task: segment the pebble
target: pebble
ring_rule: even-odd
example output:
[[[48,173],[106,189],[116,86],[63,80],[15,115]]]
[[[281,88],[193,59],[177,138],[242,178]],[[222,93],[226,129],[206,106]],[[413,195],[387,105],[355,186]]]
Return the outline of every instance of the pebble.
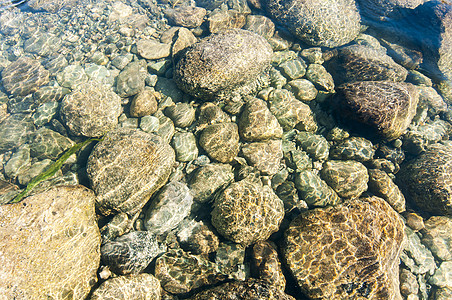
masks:
[[[281,265],[278,254],[276,245],[270,242],[265,241],[254,244],[253,249],[253,267],[256,271],[258,275],[258,278],[283,291],[285,290],[286,282],[285,278],[282,271]]]
[[[173,137],[171,144],[175,150],[176,156],[176,160],[180,162],[187,162],[192,161],[198,157],[198,149],[196,143],[196,137],[190,132],[176,132]]]
[[[34,178],[39,175],[48,170],[53,163],[54,162],[49,159],[45,159],[34,163],[30,166],[24,170],[18,175],[17,179],[20,185],[25,186]]]
[[[388,202],[399,214],[405,211],[405,197],[397,186],[385,171],[380,170],[376,169],[368,169],[369,177],[369,191],[382,198]]]
[[[116,91],[120,97],[126,97],[133,96],[137,94],[144,89],[145,85],[145,79],[147,75],[147,66],[145,60],[131,61],[119,74],[116,79]]]
[[[154,91],[150,89],[145,88],[133,97],[130,107],[130,115],[133,117],[141,117],[151,115],[156,112],[158,108],[158,104],[157,100],[159,99],[159,94]]]
[[[33,99],[38,103],[57,102],[61,100],[65,95],[71,92],[71,90],[70,89],[58,86],[43,86],[33,93]]]
[[[88,76],[87,76],[83,67],[79,65],[72,65],[74,64],[66,66],[62,71],[61,71],[56,74],[56,78],[60,86],[68,88],[72,90],[76,88],[78,86],[83,83],[86,83],[88,80]]]
[[[295,175],[294,182],[295,186],[299,193],[301,200],[305,201],[310,208],[318,207],[322,207],[330,205],[334,205],[340,202],[340,199],[336,192],[330,187],[316,174],[310,170],[303,170]]]
[[[256,33],[262,36],[267,39],[271,38],[274,35],[275,31],[275,25],[272,20],[262,15],[247,15],[246,19],[246,23],[243,28],[243,29],[251,31]]]
[[[417,233],[410,229],[411,228],[406,227],[405,230],[406,238],[406,242],[403,251],[400,255],[400,259],[404,264],[412,273],[417,274],[426,274],[433,275],[436,269],[437,269],[435,261],[431,251],[422,244],[420,239]]]
[[[422,243],[427,246],[438,259],[442,261],[448,261],[452,260],[452,240],[450,237],[450,233],[452,229],[452,218],[444,216],[431,216],[425,223],[425,227],[422,231]]]
[[[33,114],[32,117],[35,126],[38,127],[45,125],[50,122],[53,117],[57,114],[59,107],[59,103],[57,102],[48,102],[40,105]]]
[[[25,144],[20,147],[13,153],[11,157],[6,163],[3,169],[7,177],[13,179],[17,177],[21,172],[28,168],[31,164],[30,147],[28,144]]]
[[[170,118],[173,122],[176,127],[184,128],[189,126],[194,122],[195,118],[195,110],[190,104],[186,103],[176,103],[176,105],[170,106],[166,108],[164,112],[166,116]]]
[[[329,149],[330,147],[328,142],[323,136],[314,134],[309,132],[300,132],[296,135],[296,139],[301,148],[309,154],[312,158],[316,160],[323,161],[327,160],[329,153]]]
[[[0,152],[4,152],[12,149],[21,145],[27,141],[29,136],[34,130],[33,120],[26,115],[20,114],[14,114],[6,117],[0,125]]]
[[[254,167],[260,171],[263,175],[267,175],[271,176],[277,173],[280,168],[280,162],[283,157],[282,146],[281,140],[268,140],[270,141],[247,143],[249,144],[243,144],[241,148],[243,155],[250,165]]]
[[[168,19],[169,23],[171,24],[188,28],[196,28],[202,24],[207,13],[206,9],[200,7],[180,6],[182,7],[177,7],[173,9],[167,9],[164,11],[165,15]]]
[[[333,78],[331,74],[327,72],[327,71],[322,65],[318,64],[310,64],[307,69],[306,74],[306,78],[310,81],[317,87],[325,91],[334,91],[335,86]]]
[[[284,62],[279,65],[279,67],[283,75],[290,80],[292,80],[297,79],[303,77],[306,73],[307,64],[300,58],[292,60],[291,60],[289,60]]]
[[[158,118],[154,116],[145,116],[141,118],[140,119],[140,129],[148,133],[157,133],[159,129],[160,123]]]
[[[200,203],[204,203],[212,199],[216,192],[227,186],[231,182],[233,181],[234,177],[231,166],[227,164],[208,164],[195,170],[190,175],[188,184],[191,192],[193,196],[194,200]]]
[[[330,157],[334,159],[352,160],[356,160],[360,162],[365,162],[373,159],[375,154],[375,150],[373,145],[371,141],[362,137],[351,137],[343,140],[339,143],[332,146],[330,150]]]
[[[201,221],[198,222],[193,220],[185,222],[185,224],[182,220],[180,228],[182,228],[177,234],[178,239],[182,247],[187,250],[194,254],[208,254],[217,251],[219,244],[219,240],[217,236],[210,227],[205,224]]]
[[[70,139],[50,129],[43,127],[33,133],[30,137],[30,150],[31,156],[40,159],[46,159],[57,160],[63,152],[67,150],[74,145],[74,142]]]
[[[171,44],[160,43],[160,42],[154,40],[148,39],[140,39],[136,44],[137,48],[137,51],[140,56],[148,60],[155,60],[163,58],[169,57],[171,53]]]
[[[231,162],[238,153],[239,151],[239,136],[238,127],[236,123],[228,122],[223,123],[213,124],[206,127],[202,132],[199,138],[199,144],[207,153],[209,157],[220,162],[225,163]]]
[[[284,87],[285,88],[293,93],[298,100],[303,101],[311,101],[317,98],[318,91],[312,82],[308,80],[304,79],[296,79],[288,82]]]

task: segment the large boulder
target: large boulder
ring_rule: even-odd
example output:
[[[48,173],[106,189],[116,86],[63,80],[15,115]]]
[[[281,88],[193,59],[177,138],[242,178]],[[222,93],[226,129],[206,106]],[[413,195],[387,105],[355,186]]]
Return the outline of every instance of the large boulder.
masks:
[[[290,271],[304,293],[312,299],[402,299],[399,289],[399,255],[401,251],[404,237],[404,224],[399,216],[383,199],[376,197],[371,197],[347,201],[342,204],[307,211],[302,213],[295,219],[291,223],[285,234],[283,248],[283,256]]]
[[[272,54],[272,48],[262,36],[245,30],[237,29],[219,32],[210,36],[195,44],[184,53],[176,65],[174,72],[174,79],[180,88],[193,96],[204,99],[211,99],[217,96],[227,96],[239,87],[253,81],[269,66]]]
[[[405,132],[416,112],[418,101],[418,91],[415,86],[407,83],[392,82],[386,81],[362,81],[346,84],[338,87],[337,101],[338,109],[340,116],[361,123],[363,129],[369,129],[372,133],[376,133],[387,140],[393,140],[397,138]]]
[[[436,215],[447,215],[452,216],[452,186],[451,182],[452,166],[452,152],[451,148],[442,144],[433,144],[425,152],[413,160],[406,164],[402,164],[401,169],[397,174],[397,181],[408,199],[414,202],[414,204],[426,212]]]
[[[272,18],[285,26],[297,37],[307,44],[315,46],[336,47],[346,44],[355,39],[359,32],[360,26],[360,16],[354,0],[328,0],[324,1],[310,0],[262,0],[266,10]]]
[[[97,196],[97,206],[102,213],[107,214],[113,211],[127,213],[132,215],[141,209],[152,195],[156,191],[164,185],[172,171],[172,167],[175,162],[175,154],[171,146],[158,136],[134,129],[118,129],[105,135],[104,139],[95,146],[88,159],[87,172],[92,186]]]
[[[0,295],[6,299],[85,299],[97,280],[97,271],[100,260],[100,246],[101,240],[94,207],[95,201],[95,196],[93,192],[82,186],[61,186],[26,198],[20,203],[0,206]]]

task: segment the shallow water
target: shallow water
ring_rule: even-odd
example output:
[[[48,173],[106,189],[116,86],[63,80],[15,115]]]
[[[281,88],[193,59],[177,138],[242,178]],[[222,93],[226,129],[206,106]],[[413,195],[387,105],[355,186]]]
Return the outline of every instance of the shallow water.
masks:
[[[120,128],[140,129],[160,136],[176,150],[176,162],[169,177],[170,181],[188,182],[198,168],[216,160],[200,144],[199,137],[206,124],[202,124],[199,115],[204,101],[180,90],[174,83],[173,72],[181,54],[174,55],[164,46],[174,42],[176,38],[169,33],[174,25],[169,21],[163,10],[187,5],[192,6],[197,2],[186,0],[147,1],[141,0],[119,1],[68,1],[69,5],[61,7],[61,1],[41,1],[51,5],[35,6],[39,1],[0,1],[0,136],[0,204],[7,205],[31,183],[37,187],[29,195],[59,185],[83,185],[94,190],[94,183],[87,173],[87,160],[97,140],[70,157],[63,154],[90,137],[102,138],[105,133]],[[385,160],[389,167],[385,171],[395,180],[399,166],[417,157],[426,150],[428,143],[441,142],[449,147],[452,122],[452,62],[452,15],[444,26],[433,13],[440,17],[452,13],[452,1],[444,0],[442,10],[434,12],[434,0],[416,8],[396,9],[371,8],[362,13],[362,34],[352,44],[381,44],[394,61],[409,71],[406,81],[427,89],[436,105],[419,105],[407,133],[390,142],[365,130],[359,123],[341,121],[331,104],[338,84],[332,88],[310,83],[316,92],[315,96],[303,102],[313,112],[315,123],[302,129],[294,126],[284,132],[278,172],[266,173],[242,151],[233,161],[222,161],[238,172],[249,173],[276,188],[284,181],[291,182],[293,191],[303,200],[303,195],[292,186],[301,164],[311,164],[315,174],[319,173],[326,158],[316,158],[318,148],[309,153],[310,145],[304,145],[302,150],[294,137],[300,132],[311,131],[332,145],[337,141],[332,137],[334,129],[339,131],[338,135],[364,137],[376,151],[375,159]],[[95,81],[106,88],[100,92],[85,95],[89,102],[96,97],[118,98],[118,105],[105,106],[109,114],[100,134],[85,123],[81,129],[69,121],[72,117],[62,109],[62,102],[75,92],[78,86]],[[328,64],[338,50],[308,46],[293,36],[280,24],[275,21],[277,34],[268,38],[275,53],[287,53],[303,59],[310,64]],[[266,101],[269,87],[287,90],[285,84],[290,78],[273,59],[273,75],[245,91]],[[145,88],[155,92],[157,112],[136,114],[131,109],[134,97]],[[241,94],[231,102],[219,98],[211,101],[228,113],[219,117],[239,124],[245,97]],[[306,200],[291,205],[279,230],[270,237],[271,241],[280,241],[290,221],[303,211],[317,207]],[[247,5],[243,1],[206,1],[214,8],[224,11],[235,5],[234,14],[266,15],[264,11]],[[196,202],[185,218],[210,222],[211,204]],[[129,217],[134,220],[127,230],[145,231],[145,212],[152,200]],[[193,37],[198,40],[211,35],[208,20],[210,11],[209,7],[201,25],[190,28]],[[147,54],[137,46],[139,40],[150,39],[159,41],[161,55]],[[417,291],[421,300],[438,289],[423,272],[420,276],[421,288]],[[196,149],[185,150],[173,137],[174,132],[189,133],[197,140],[189,145]],[[120,74],[135,62],[144,61],[144,65],[124,80],[126,88],[120,88]],[[420,210],[405,194],[407,211],[415,213],[426,221],[433,213]],[[298,299],[307,299],[298,289],[294,280],[287,276],[286,292]],[[99,228],[111,222],[112,216],[104,216],[98,211]],[[244,270],[235,272],[229,279],[244,279],[248,262],[243,264]],[[239,17],[233,20],[217,26],[243,27]],[[422,142],[407,138],[409,132],[415,134],[425,132]],[[180,107],[171,115],[166,108],[185,102],[189,108]],[[15,71],[8,68],[13,62],[25,60]],[[195,121],[178,120],[179,114],[188,119],[196,111]],[[183,225],[172,229],[174,238]],[[312,50],[312,56],[301,54],[303,50]],[[182,152],[188,159],[177,158],[177,154]],[[249,143],[240,136],[240,146]],[[92,119],[88,123],[97,124],[98,119]],[[303,152],[305,157],[294,159]],[[316,146],[317,140],[313,137],[312,144]],[[33,181],[37,177],[44,183]],[[123,184],[118,178],[117,186]],[[434,262],[439,266],[441,259]]]

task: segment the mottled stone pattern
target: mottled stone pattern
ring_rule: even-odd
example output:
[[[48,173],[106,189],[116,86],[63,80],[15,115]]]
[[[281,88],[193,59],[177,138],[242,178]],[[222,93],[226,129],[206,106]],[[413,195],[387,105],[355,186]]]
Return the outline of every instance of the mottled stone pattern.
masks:
[[[175,294],[183,294],[201,286],[213,284],[221,280],[222,276],[216,265],[205,258],[205,256],[190,254],[179,249],[177,250],[170,250],[157,259],[155,265],[155,276],[160,282],[163,288],[168,292]]]
[[[442,144],[434,144],[418,157],[408,163],[402,165],[400,170],[397,174],[397,182],[409,200],[424,211],[437,215],[452,215],[452,152],[451,148]]]
[[[176,181],[166,184],[153,199],[149,208],[147,209],[144,224],[147,230],[157,235],[161,235],[176,227],[182,220],[190,214],[192,203],[193,205],[193,198],[189,191],[189,188],[183,183]]]
[[[141,300],[161,300],[160,282],[151,274],[143,273],[144,274],[121,276],[109,279],[101,284],[93,293],[90,298],[90,300],[128,300],[132,299]]]
[[[147,231],[133,231],[112,241],[107,241],[101,248],[102,261],[114,272],[121,275],[130,274],[136,274],[143,271],[155,257],[165,252],[166,248],[162,246],[158,243],[155,235]]]
[[[195,110],[190,104],[186,103],[177,103],[177,104],[166,108],[165,111],[165,115],[171,119],[175,125],[176,126],[181,128],[190,126],[193,122],[195,119]]]
[[[113,129],[117,125],[119,116],[121,112],[121,98],[113,92],[110,88],[95,81],[90,81],[79,85],[76,90],[65,96],[62,102],[60,110],[61,119],[73,135],[81,135],[89,137],[97,137],[101,136],[106,132]]]
[[[324,164],[321,173],[321,177],[326,181],[329,186],[333,188],[340,197],[345,198],[355,198],[360,196],[368,188],[367,183],[369,179],[367,168],[360,162],[350,160],[348,161],[338,161],[330,160]]]
[[[338,203],[340,199],[336,192],[330,187],[316,174],[310,170],[305,170],[296,174],[294,181],[295,186],[299,192],[300,198],[306,202],[309,207],[323,207],[329,205],[334,205]]]
[[[1,73],[3,87],[5,88],[7,92],[15,96],[24,96],[34,92],[41,86],[47,84],[49,81],[49,73],[38,61],[28,57],[23,56],[7,66]]]
[[[249,82],[253,80],[268,67],[272,53],[271,47],[263,37],[249,31],[241,30],[228,30],[210,36],[200,42],[193,45],[182,57],[176,65],[174,72],[174,78],[179,87],[186,92],[196,97],[207,99],[215,96],[226,95],[230,93],[239,86]]]
[[[375,150],[372,142],[362,137],[350,137],[331,147],[330,152],[330,157],[336,159],[352,160],[356,160],[362,162],[368,161],[372,159],[375,154]]]
[[[247,141],[258,141],[279,138],[282,136],[283,130],[276,117],[272,114],[263,100],[254,98],[248,100],[243,111],[238,124],[239,126],[239,132],[242,138]]]
[[[190,298],[190,300],[202,300],[206,299],[217,300],[233,300],[237,299],[258,300],[291,300],[296,299],[291,296],[286,294],[282,291],[264,281],[251,278],[245,281],[239,281],[229,282],[213,288],[201,292]]]
[[[28,138],[33,132],[35,128],[32,119],[26,115],[22,114],[14,114],[6,117],[0,124],[0,152],[3,152],[19,146],[26,142]]]
[[[202,132],[199,138],[199,142],[200,146],[204,149],[211,158],[223,163],[227,163],[232,161],[234,157],[238,154],[239,150],[239,136],[238,127],[236,123],[229,122],[227,123],[223,123],[213,124],[206,127]]]
[[[283,256],[291,272],[296,279],[302,291],[313,299],[402,299],[399,289],[398,259],[404,235],[404,225],[400,218],[384,200],[375,197],[352,200],[333,207],[317,209],[305,212],[295,219],[285,233]]]
[[[212,212],[212,223],[221,235],[234,242],[247,246],[257,241],[266,240],[273,232],[277,231],[284,215],[284,208],[283,203],[276,195],[270,187],[245,179],[241,181],[233,183],[222,192],[219,195],[215,200]]]
[[[329,153],[329,149],[330,147],[328,141],[322,135],[318,135],[308,132],[301,132],[297,134],[296,139],[302,149],[308,153],[312,158],[317,160],[324,161],[328,159]]]
[[[362,45],[353,45],[338,49],[338,55],[328,63],[329,68],[333,74],[337,84],[348,82],[363,81],[403,81],[406,79],[408,72],[405,68],[394,62],[392,58],[383,51],[379,49],[378,50],[368,46]]]
[[[79,0],[59,0],[55,1],[49,0],[31,0],[26,4],[28,5],[35,10],[45,10],[49,12],[55,13],[57,12],[64,7],[74,5]]]
[[[436,257],[443,261],[448,261],[452,260],[452,240],[450,234],[452,231],[452,217],[444,216],[431,216],[425,223],[425,228],[423,232],[422,243],[428,246],[428,247]]]
[[[69,299],[85,299],[97,279],[96,275],[100,259],[100,236],[94,207],[95,197],[93,192],[82,186],[62,186],[26,198],[20,203],[0,206],[0,236],[2,243],[0,247],[1,256],[0,273],[0,294],[6,299]]]
[[[270,140],[265,142],[256,142],[242,145],[242,152],[249,164],[259,170],[262,174],[267,175],[273,175],[277,173],[280,167],[280,162],[283,157],[282,146],[281,140]]]
[[[363,81],[343,85],[338,88],[338,103],[342,116],[359,122],[368,127],[387,140],[393,140],[400,136],[406,130],[415,114],[418,101],[418,93],[416,88],[412,84],[383,81]]]
[[[87,171],[91,184],[97,195],[97,206],[105,215],[113,211],[124,212],[131,215],[140,210],[152,195],[156,191],[165,184],[172,170],[175,159],[174,150],[158,136],[133,129],[120,129],[109,132],[95,147],[88,158]]]
[[[70,139],[50,129],[46,128],[41,128],[35,132],[30,138],[31,145],[30,150],[32,157],[35,157],[39,159],[49,159],[54,160],[58,159],[61,154],[75,144],[71,139]]]
[[[405,198],[397,185],[393,181],[385,171],[377,169],[368,169],[369,177],[369,191],[382,198],[388,202],[397,212],[401,213],[405,211]]]
[[[263,0],[262,2],[267,12],[277,21],[285,26],[296,36],[309,45],[331,47],[337,47],[345,44],[351,41],[358,35],[360,27],[360,16],[356,6],[355,1],[347,0],[330,0],[326,1],[306,0]]]
[[[286,280],[282,272],[281,265],[278,254],[276,244],[266,241],[256,243],[253,245],[253,267],[259,279],[260,279],[276,287],[284,292],[286,284]]]
[[[232,167],[227,164],[208,164],[208,165],[201,167],[193,172],[190,176],[189,181],[189,187],[195,201],[202,203],[210,200],[217,191],[226,186],[234,179],[234,175],[232,171]]]

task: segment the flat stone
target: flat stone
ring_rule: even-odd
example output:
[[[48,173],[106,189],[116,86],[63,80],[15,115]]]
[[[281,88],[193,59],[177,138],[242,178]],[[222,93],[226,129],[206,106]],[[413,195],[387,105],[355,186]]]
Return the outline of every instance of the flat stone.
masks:
[[[241,152],[242,150],[243,155],[250,165],[254,167],[258,170],[264,175],[269,175],[271,176],[277,173],[280,167],[280,162],[283,157],[282,146],[281,140],[268,140],[270,141],[259,142],[255,142],[242,145]]]
[[[392,180],[387,173],[381,170],[375,169],[368,169],[369,177],[369,191],[382,198],[386,201],[399,213],[405,212],[405,198],[404,196],[398,187]]]
[[[295,186],[299,193],[301,200],[305,201],[310,208],[318,207],[322,207],[330,205],[334,205],[340,202],[340,199],[336,192],[330,187],[316,174],[310,170],[304,170],[296,174],[294,181]]]
[[[37,102],[39,103],[56,102],[60,100],[67,94],[71,92],[71,90],[70,89],[58,86],[44,86],[40,88],[33,94],[33,99]]]
[[[315,86],[311,81],[304,79],[296,79],[288,82],[285,88],[292,92],[298,100],[303,101],[310,101],[316,99],[318,92],[318,91]]]
[[[307,69],[306,74],[306,78],[310,81],[317,87],[322,90],[331,92],[334,91],[335,86],[334,81],[332,76],[322,65],[318,64],[310,64]]]
[[[297,79],[302,77],[306,74],[306,70],[307,66],[305,62],[302,59],[298,58],[299,59],[289,60],[279,65],[279,67],[281,70],[283,75],[287,77],[290,81],[291,80]]]
[[[263,186],[245,179],[231,184],[216,197],[213,207],[212,213],[212,224],[222,236],[234,242],[244,246],[248,246],[258,241],[266,240],[272,233],[277,231],[284,215],[284,209],[283,202],[280,200],[269,186]]]
[[[157,41],[148,39],[140,39],[136,44],[138,53],[140,56],[146,59],[153,60],[169,57],[171,53],[171,44],[167,44],[161,43]]]
[[[32,116],[35,126],[39,127],[44,125],[50,122],[53,117],[57,114],[59,107],[59,103],[57,102],[48,102],[40,105]]]
[[[330,150],[330,157],[335,159],[352,160],[363,162],[373,159],[375,154],[375,150],[372,142],[362,137],[350,137],[332,146]]]
[[[227,186],[231,182],[233,181],[234,177],[231,166],[227,164],[208,164],[204,166],[197,169],[190,175],[189,180],[189,187],[195,201],[202,203],[206,202],[212,199],[216,192]]]
[[[30,53],[45,57],[57,52],[61,46],[62,42],[60,38],[53,34],[45,32],[41,32],[33,35],[29,38],[24,41],[24,51]]]
[[[176,160],[180,162],[187,162],[195,160],[198,156],[198,150],[196,142],[196,137],[190,132],[176,132],[173,137],[171,144],[175,150],[176,156]]]
[[[57,160],[62,153],[74,145],[74,142],[70,139],[50,129],[46,128],[41,128],[34,133],[30,138],[30,148],[31,156],[40,159],[46,159]]]
[[[108,241],[102,245],[101,250],[102,261],[114,272],[121,275],[141,273],[149,264],[154,258],[166,251],[166,247],[157,242],[155,235],[146,231],[133,231],[118,238],[112,241]]]
[[[1,73],[3,86],[8,93],[17,96],[25,96],[38,90],[39,87],[49,83],[49,72],[41,65],[39,61],[25,56],[23,56],[5,67]]]
[[[115,128],[118,123],[118,118],[121,112],[121,99],[111,88],[95,81],[90,81],[79,85],[69,94],[65,96],[61,104],[60,115],[63,122],[73,135],[92,137],[98,137]]]
[[[241,28],[246,24],[246,14],[239,12],[235,10],[213,10],[208,16],[207,21],[210,34],[211,33],[219,33],[226,30],[230,29]]]
[[[119,129],[108,133],[104,139],[95,146],[88,159],[87,171],[91,184],[97,195],[97,207],[103,214],[108,214],[113,211],[126,213],[132,215],[141,209],[149,199],[152,194],[165,184],[172,170],[175,159],[174,150],[158,136],[133,129]]]
[[[188,28],[195,28],[201,25],[207,12],[204,8],[200,7],[183,6],[177,7],[173,9],[168,9],[164,11],[165,15],[168,19],[171,24]]]
[[[26,169],[22,171],[19,175],[17,179],[20,185],[25,186],[34,178],[50,168],[50,167],[53,163],[54,162],[49,159],[43,159],[45,160],[38,161],[34,163]]]
[[[343,198],[357,198],[368,188],[367,183],[369,179],[367,168],[360,162],[350,160],[348,161],[339,161],[331,160],[326,162],[325,162],[321,171],[321,176],[329,186],[333,188],[338,195]]]
[[[137,60],[129,63],[119,74],[116,79],[116,91],[120,97],[126,97],[133,96],[137,94],[144,89],[145,85],[145,79],[148,73],[147,70],[147,63],[143,60]]]
[[[386,299],[402,299],[399,288],[399,255],[402,249],[404,225],[397,213],[382,199],[375,197],[371,197],[348,201],[338,205],[311,210],[302,213],[290,223],[290,227],[286,230],[283,247],[283,256],[291,273],[295,278],[301,289],[308,297],[315,299],[325,299],[335,297],[343,299],[356,299],[360,298],[375,299],[382,297]]]
[[[452,279],[450,275],[451,273],[452,275],[452,262],[450,261],[443,261],[433,276],[429,278],[429,283],[444,288],[452,289]]]
[[[134,275],[122,276],[109,279],[101,284],[92,294],[90,300],[115,299],[119,300],[140,299],[144,299],[157,300],[161,299],[160,283],[153,275],[146,273]]]
[[[45,192],[29,196],[19,203],[0,206],[0,236],[2,241],[9,241],[1,244],[2,262],[0,269],[0,289],[5,297],[9,299],[41,299],[49,297],[53,299],[67,299],[68,295],[77,299],[85,299],[97,280],[97,271],[100,260],[100,236],[94,207],[95,197],[93,192],[82,186],[67,186],[53,188]]]
[[[327,140],[323,136],[314,134],[309,132],[299,132],[296,137],[297,142],[300,144],[301,148],[309,154],[312,158],[316,160],[323,161],[327,160],[329,153],[329,149],[330,147]]]
[[[428,247],[432,251],[433,255],[438,258],[442,261],[448,261],[452,260],[452,240],[450,236],[450,232],[452,232],[452,218],[444,216],[431,216],[425,223],[425,228],[422,232],[422,243]]]
[[[430,250],[422,244],[418,234],[409,228],[407,226],[405,229],[406,238],[406,242],[404,246],[403,252],[401,254],[400,258],[403,263],[412,273],[417,274],[426,274],[433,275],[437,267],[436,266],[435,260]]]
[[[193,202],[193,198],[190,193],[188,187],[183,183],[176,181],[169,183],[162,187],[152,201],[150,207],[147,209],[144,224],[147,230],[148,231],[157,235],[162,235],[178,226],[181,221],[190,214]]]
[[[62,70],[56,74],[56,78],[60,86],[65,87],[70,89],[74,89],[79,85],[88,81],[88,76],[87,76],[83,67],[79,65],[68,65]]]
[[[181,229],[177,234],[178,240],[182,247],[187,250],[194,254],[208,254],[214,252],[218,249],[219,245],[219,240],[218,236],[214,233],[213,228],[208,224],[204,224],[203,221],[188,220],[181,222],[180,227]]]
[[[243,28],[243,29],[251,31],[256,33],[262,36],[267,39],[271,38],[274,35],[275,31],[275,25],[272,20],[265,16],[261,15],[248,15],[246,18],[246,23]]]
[[[35,128],[32,119],[26,115],[20,114],[13,114],[6,117],[0,124],[0,152],[4,152],[12,149],[21,145],[27,141],[30,134],[32,134]]]
[[[206,127],[202,132],[200,136],[199,141],[200,146],[204,149],[211,158],[220,162],[225,163],[231,162],[237,155],[239,151],[239,136],[238,127],[235,123],[229,122],[231,123],[223,123],[213,124]]]
[[[11,156],[11,157],[4,166],[3,171],[4,169],[5,175],[9,178],[14,178],[31,165],[30,147],[28,144],[24,144],[15,151]]]

